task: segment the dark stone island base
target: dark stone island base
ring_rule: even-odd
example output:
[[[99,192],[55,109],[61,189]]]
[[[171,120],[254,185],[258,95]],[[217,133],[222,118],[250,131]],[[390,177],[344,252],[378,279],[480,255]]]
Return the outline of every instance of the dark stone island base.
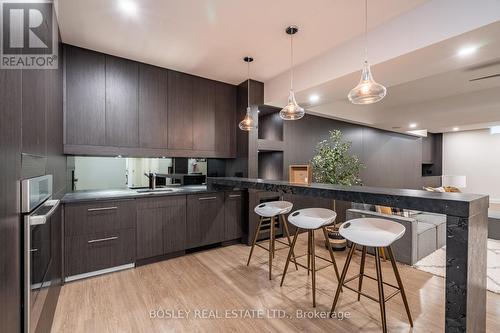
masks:
[[[208,190],[229,188],[252,189],[291,194],[403,208],[443,214],[447,215],[446,271],[445,310],[445,332],[450,333],[455,332],[482,333],[486,331],[486,290],[488,211],[489,200],[488,196],[462,193],[439,193],[416,190],[355,186],[340,186],[325,184],[300,185],[282,181],[272,181],[257,179],[221,177],[207,179]]]

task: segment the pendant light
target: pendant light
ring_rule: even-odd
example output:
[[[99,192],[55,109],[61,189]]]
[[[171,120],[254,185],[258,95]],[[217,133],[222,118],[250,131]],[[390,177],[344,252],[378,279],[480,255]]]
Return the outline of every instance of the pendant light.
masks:
[[[285,120],[296,120],[300,119],[304,116],[305,112],[303,108],[299,106],[296,101],[293,89],[293,35],[298,32],[298,27],[293,25],[286,28],[286,32],[290,37],[290,46],[291,52],[290,56],[291,60],[290,71],[290,89],[288,99],[288,103],[280,112],[280,117]]]
[[[239,124],[239,128],[244,131],[250,131],[254,129],[255,129],[255,122],[253,118],[251,113],[250,100],[250,64],[253,60],[253,58],[251,57],[246,57],[243,59],[247,64],[247,75],[248,79],[247,80],[248,84],[247,89],[248,89],[247,94],[247,110],[246,114],[244,118]]]
[[[370,66],[367,59],[367,32],[368,10],[368,4],[367,0],[365,0],[365,59],[362,70],[361,79],[358,85],[350,91],[348,95],[348,99],[354,104],[370,104],[375,103],[381,100],[386,96],[387,90],[384,86],[376,82],[373,78],[371,71]]]

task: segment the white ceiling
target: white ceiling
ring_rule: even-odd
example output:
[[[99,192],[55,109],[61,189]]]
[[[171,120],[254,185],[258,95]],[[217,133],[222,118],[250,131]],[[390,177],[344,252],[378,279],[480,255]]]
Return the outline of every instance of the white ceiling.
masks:
[[[59,22],[63,42],[131,59],[235,84],[242,82],[246,77],[246,67],[241,58],[249,54],[255,58],[252,68],[252,77],[260,81],[265,81],[287,70],[289,65],[289,40],[283,29],[290,24],[298,25],[300,30],[295,39],[295,63],[299,64],[363,33],[363,22],[364,0],[250,0],[124,0],[134,2],[137,7],[136,15],[126,15],[120,8],[120,0],[59,0],[58,4]],[[425,0],[372,0],[369,13],[369,30],[427,1]]]
[[[358,106],[350,103],[346,96],[349,91],[359,81],[359,72],[355,72],[321,85],[301,91],[297,99],[308,107],[309,111],[319,115],[361,123],[380,128],[402,132],[409,130],[409,123],[417,123],[417,129],[426,129],[432,132],[441,132],[452,131],[455,126],[463,130],[483,128],[500,123],[500,77],[493,78],[472,82],[468,80],[493,74],[500,74],[500,21],[478,29],[378,64],[372,68],[376,80],[388,87],[388,94],[381,102],[367,106]],[[457,50],[466,45],[480,45],[476,53],[466,57],[457,56]],[[319,94],[322,98],[320,103],[310,105],[307,98],[312,94]]]

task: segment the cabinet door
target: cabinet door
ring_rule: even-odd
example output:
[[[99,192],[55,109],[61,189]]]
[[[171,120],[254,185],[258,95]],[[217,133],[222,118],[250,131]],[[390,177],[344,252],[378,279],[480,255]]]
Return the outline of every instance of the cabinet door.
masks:
[[[136,259],[142,259],[157,256],[163,254],[163,222],[164,208],[161,201],[153,199],[137,200],[137,216],[136,221],[137,225],[136,230],[137,252]]]
[[[184,250],[185,249],[186,229],[186,196],[172,196],[171,197],[140,199],[137,204],[137,258],[142,259]]]
[[[50,70],[22,70],[22,152],[42,156],[46,156],[46,118],[48,98],[48,88],[50,84],[48,75]]]
[[[221,157],[226,157],[230,158],[235,156],[236,131],[237,127],[236,114],[237,92],[237,87],[235,86],[218,82],[216,84],[216,96],[215,119],[215,151],[221,155]]]
[[[169,71],[168,76],[168,90],[169,94],[168,103],[168,148],[179,150],[191,150],[193,147],[193,77],[189,75],[173,71]]]
[[[168,88],[168,70],[144,64],[139,64],[139,146],[145,148],[168,148],[168,138],[167,134],[168,126],[167,104]]]
[[[194,78],[193,91],[193,149],[196,151],[215,151],[215,129],[216,125],[215,114],[215,82],[207,79],[199,78]]]
[[[224,193],[208,193],[210,194],[196,195],[190,195],[187,199],[187,233],[186,242],[187,248],[192,248],[217,243],[223,241],[224,237]]]
[[[110,56],[106,56],[106,145],[110,146],[125,147],[138,147],[138,63],[124,59]]]
[[[235,191],[233,192],[227,192],[225,195],[224,212],[225,210],[225,227],[224,240],[232,240],[240,238],[243,236],[243,205],[243,193],[239,191]]]
[[[64,48],[65,55],[66,77],[66,83],[65,134],[66,144],[75,145],[96,145],[100,146],[105,145],[105,120],[106,116],[105,111],[105,56],[99,53],[66,45]]]

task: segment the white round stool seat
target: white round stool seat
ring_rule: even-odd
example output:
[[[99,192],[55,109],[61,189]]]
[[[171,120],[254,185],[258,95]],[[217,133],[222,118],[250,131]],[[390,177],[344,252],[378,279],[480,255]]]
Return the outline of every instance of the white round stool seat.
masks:
[[[314,230],[330,224],[334,222],[336,218],[337,214],[333,210],[322,208],[309,208],[305,209],[298,210],[289,215],[288,221],[295,226],[302,229],[307,229]]]
[[[283,214],[287,214],[292,210],[293,206],[292,202],[285,201],[270,201],[272,202],[267,202],[257,205],[254,209],[255,213],[263,217],[271,217]]]
[[[374,247],[388,247],[395,241],[401,238],[405,232],[405,227],[401,224],[390,220],[378,218],[360,218],[356,219],[350,220],[342,224],[339,229],[340,235],[352,242],[363,246]]]

